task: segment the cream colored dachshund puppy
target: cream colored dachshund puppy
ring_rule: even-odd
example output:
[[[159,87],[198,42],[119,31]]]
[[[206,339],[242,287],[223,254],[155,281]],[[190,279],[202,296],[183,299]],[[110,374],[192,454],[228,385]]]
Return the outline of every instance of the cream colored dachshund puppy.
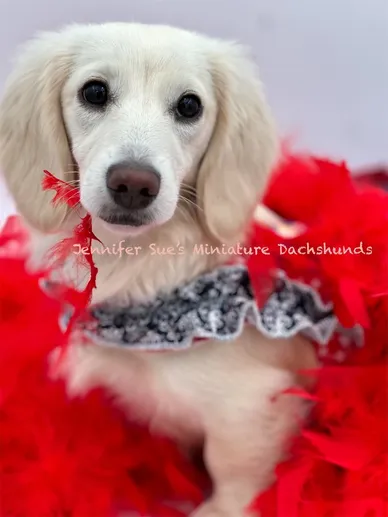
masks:
[[[92,215],[94,232],[107,246],[124,239],[127,245],[145,250],[151,243],[160,248],[200,245],[236,244],[244,239],[244,231],[265,188],[278,151],[275,129],[255,66],[238,45],[165,26],[115,23],[100,25],[74,25],[55,33],[43,33],[24,47],[6,86],[0,109],[0,165],[10,192],[33,238],[36,261],[54,243],[71,231],[83,209]],[[96,386],[105,386],[130,413],[147,422],[157,432],[165,433],[187,445],[204,445],[204,460],[215,485],[211,498],[193,513],[197,517],[241,517],[254,496],[269,487],[289,436],[296,430],[296,416],[302,409],[300,400],[289,395],[275,396],[300,380],[297,370],[315,365],[314,353],[304,339],[270,340],[248,325],[237,339],[226,342],[210,340],[180,352],[151,353],[106,346],[77,346],[77,336],[62,369],[70,396],[81,395]],[[94,255],[100,273],[93,303],[107,301],[120,304],[147,302],[226,262],[226,255],[140,253],[134,256]],[[77,211],[51,205],[52,193],[42,192],[41,183],[44,168],[79,187],[81,206]]]

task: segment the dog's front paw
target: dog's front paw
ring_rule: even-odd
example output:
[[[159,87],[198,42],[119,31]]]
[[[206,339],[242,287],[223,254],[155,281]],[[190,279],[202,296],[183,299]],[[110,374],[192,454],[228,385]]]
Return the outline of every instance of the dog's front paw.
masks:
[[[242,509],[236,506],[231,505],[225,502],[225,504],[221,501],[216,498],[211,498],[197,508],[194,512],[190,514],[190,517],[253,517],[253,514],[247,510]],[[254,517],[259,517],[259,515],[255,513]]]
[[[90,390],[98,386],[100,383],[101,359],[98,346],[86,344],[78,344],[76,343],[69,346],[67,350],[58,349],[54,350],[49,358],[49,374],[52,379],[64,379],[66,386],[66,390],[69,397],[73,397],[86,395]]]
[[[190,517],[231,517],[226,515],[222,509],[213,501],[209,500],[200,505],[195,511],[190,514]]]

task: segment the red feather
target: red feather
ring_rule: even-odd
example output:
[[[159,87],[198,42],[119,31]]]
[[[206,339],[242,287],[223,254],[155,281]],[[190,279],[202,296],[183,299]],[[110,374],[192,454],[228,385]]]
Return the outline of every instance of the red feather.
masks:
[[[53,204],[66,204],[70,207],[74,207],[78,205],[80,201],[79,189],[77,187],[73,187],[64,181],[57,178],[51,173],[44,169],[44,177],[42,182],[42,186],[43,190],[55,190],[56,193],[53,199]]]
[[[100,390],[95,390],[84,398],[68,400],[63,381],[52,381],[48,376],[48,356],[54,348],[67,346],[67,335],[62,332],[59,323],[64,307],[73,296],[72,291],[62,287],[61,298],[56,298],[41,289],[41,282],[50,278],[50,271],[41,271],[33,275],[27,270],[24,258],[0,256],[0,517],[56,517],[70,515],[77,517],[104,517],[116,515],[118,511],[135,511],[150,515],[179,516],[179,511],[170,508],[170,504],[188,502],[193,507],[201,498],[200,479],[196,471],[181,455],[175,445],[164,439],[151,436],[146,428],[128,422],[127,418],[111,404],[108,397]]]
[[[78,255],[78,265],[85,267],[90,273],[90,278],[83,292],[85,299],[80,303],[86,306],[91,298],[93,290],[96,286],[96,281],[98,270],[94,263],[91,249],[93,240],[101,242],[94,234],[92,230],[92,221],[91,217],[88,213],[75,228],[72,236],[63,240],[52,248],[49,258],[54,259],[53,266],[57,267],[69,257],[75,245],[79,245],[86,252]],[[66,204],[70,207],[75,207],[79,202],[79,190],[71,186],[64,181],[57,178],[51,173],[45,170],[42,185],[43,190],[55,190],[56,194],[53,200],[53,204]],[[75,313],[75,318],[79,315]]]
[[[387,411],[388,345],[388,194],[366,183],[365,177],[360,183],[352,179],[344,163],[339,164],[305,156],[287,156],[278,169],[266,197],[267,205],[285,218],[305,223],[307,230],[305,234],[286,242],[267,229],[255,226],[252,237],[252,245],[268,245],[271,250],[271,269],[284,269],[290,277],[311,284],[318,279],[322,298],[333,301],[336,314],[346,328],[358,324],[364,328],[365,342],[361,349],[350,349],[343,365],[334,367],[326,366],[319,370],[317,387],[313,397],[316,401],[315,409],[302,434],[294,443],[290,460],[278,467],[278,482],[255,501],[254,508],[266,517],[384,517],[388,509],[388,487],[386,475],[388,471]],[[315,249],[324,243],[330,248],[354,249],[362,245],[365,251],[370,246],[372,253],[314,254],[279,254],[279,245],[288,250],[309,245]],[[263,271],[256,256],[248,257],[252,277],[257,293],[261,291]],[[333,338],[328,348],[334,354],[342,348],[337,338]]]

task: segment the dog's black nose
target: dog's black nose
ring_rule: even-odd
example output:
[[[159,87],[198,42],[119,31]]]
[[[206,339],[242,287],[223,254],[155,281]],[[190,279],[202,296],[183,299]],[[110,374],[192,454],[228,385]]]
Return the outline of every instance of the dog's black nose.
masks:
[[[136,164],[124,162],[110,166],[107,172],[106,184],[109,192],[116,204],[126,209],[140,209],[148,207],[156,197],[160,189],[160,176],[158,172],[151,167],[147,167]]]

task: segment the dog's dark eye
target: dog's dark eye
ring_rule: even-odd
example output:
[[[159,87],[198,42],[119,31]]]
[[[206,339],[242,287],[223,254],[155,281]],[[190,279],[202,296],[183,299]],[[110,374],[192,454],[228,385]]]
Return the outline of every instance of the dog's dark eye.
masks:
[[[93,81],[84,85],[82,89],[82,96],[85,102],[89,104],[99,106],[103,106],[107,103],[108,97],[108,89],[106,84],[100,81]]]
[[[194,94],[184,94],[179,100],[176,106],[176,113],[180,119],[193,119],[198,118],[201,114],[202,110],[202,106],[200,98]]]

